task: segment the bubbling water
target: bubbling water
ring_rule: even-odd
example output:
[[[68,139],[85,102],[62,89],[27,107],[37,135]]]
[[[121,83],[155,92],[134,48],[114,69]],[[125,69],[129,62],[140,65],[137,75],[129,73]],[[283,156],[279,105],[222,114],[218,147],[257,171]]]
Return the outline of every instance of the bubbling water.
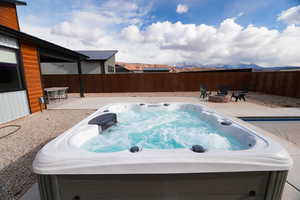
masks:
[[[84,143],[81,147],[86,150],[94,152],[116,152],[130,149],[130,147],[135,146],[145,149],[167,149],[190,148],[196,144],[201,145],[208,150],[236,150],[240,149],[239,142],[233,137],[228,136],[224,134],[210,123],[201,113],[191,110],[156,108],[143,107],[141,108],[129,109],[125,111],[117,113],[118,123],[114,126],[104,131],[100,134]]]

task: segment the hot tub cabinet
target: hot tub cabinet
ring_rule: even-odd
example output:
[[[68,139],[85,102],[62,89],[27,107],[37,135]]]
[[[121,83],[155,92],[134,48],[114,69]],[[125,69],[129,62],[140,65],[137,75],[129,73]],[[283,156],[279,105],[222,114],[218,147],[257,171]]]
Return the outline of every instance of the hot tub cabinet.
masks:
[[[211,200],[240,200],[244,199],[267,200],[280,200],[288,172],[292,165],[292,161],[288,153],[278,143],[259,133],[251,130],[251,126],[247,127],[240,125],[238,120],[230,119],[211,110],[201,105],[182,103],[162,103],[157,105],[137,104],[128,104],[108,105],[100,109],[46,145],[37,155],[33,164],[33,170],[37,174],[41,198],[43,200],[96,200],[100,199],[113,200],[190,200],[198,199]],[[168,149],[146,149],[133,153],[128,150],[113,152],[92,152],[81,148],[83,143],[99,134],[99,128],[88,124],[89,121],[102,114],[115,111],[126,112],[127,109],[138,109],[139,106],[155,108],[161,107],[167,109],[192,109],[198,112],[202,119],[208,120],[225,134],[232,134],[244,145],[242,150],[208,150],[204,152],[195,152],[190,148]]]
[[[279,171],[277,172],[249,172],[215,173],[189,174],[150,174],[120,175],[38,175],[40,193],[43,200],[96,200],[100,199],[129,200],[159,200],[164,199],[185,200],[194,199],[217,200],[238,200],[242,199],[269,200],[280,200],[286,179],[287,171]]]

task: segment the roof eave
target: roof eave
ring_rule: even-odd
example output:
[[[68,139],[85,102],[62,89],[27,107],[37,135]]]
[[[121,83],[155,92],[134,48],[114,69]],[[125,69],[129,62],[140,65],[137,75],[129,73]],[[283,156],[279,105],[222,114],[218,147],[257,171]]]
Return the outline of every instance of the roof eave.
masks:
[[[118,50],[114,50],[114,53],[110,56],[108,58],[102,59],[85,59],[88,61],[105,61],[113,57],[113,55],[114,57],[117,52],[118,54]],[[81,51],[75,51],[79,53]],[[81,53],[81,54],[85,55],[82,53]]]
[[[28,4],[26,2],[20,1],[15,1],[15,4],[21,6],[26,6]]]
[[[17,5],[18,6],[26,6],[27,4],[27,3],[23,1],[13,0],[1,0],[0,2],[3,2]]]

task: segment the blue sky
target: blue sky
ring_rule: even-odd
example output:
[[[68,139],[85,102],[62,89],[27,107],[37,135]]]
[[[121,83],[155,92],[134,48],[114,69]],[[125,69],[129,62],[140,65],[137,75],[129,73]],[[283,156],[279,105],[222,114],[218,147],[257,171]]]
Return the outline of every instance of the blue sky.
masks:
[[[118,60],[123,61],[174,64],[178,63],[221,64],[255,63],[266,66],[293,65],[300,65],[300,61],[295,55],[299,49],[294,47],[290,48],[291,44],[299,43],[300,0],[182,0],[63,0],[27,0],[27,6],[19,6],[18,12],[22,30],[67,47],[74,49],[119,49]],[[288,48],[288,52],[283,52],[283,48]],[[133,52],[133,48],[142,50]],[[266,49],[271,52],[265,53]]]
[[[245,26],[251,24],[259,26],[265,26],[270,28],[283,29],[287,24],[276,21],[278,14],[289,8],[300,4],[299,0],[250,0],[182,0],[184,1],[176,0],[161,0],[151,1],[152,3],[148,1],[139,0],[131,2],[139,2],[139,5],[153,5],[151,11],[148,13],[154,18],[150,19],[147,19],[146,24],[152,23],[158,21],[167,21],[174,22],[181,21],[182,23],[203,24],[213,25],[216,26],[221,23],[224,19],[228,18],[237,17],[240,13],[244,14],[236,20],[238,23]],[[78,0],[63,0],[65,1],[57,0],[26,0],[28,5],[25,7],[19,7],[19,15],[21,20],[28,16],[34,15],[42,17],[43,25],[52,25],[68,18],[68,14],[74,10],[81,9],[83,4]],[[183,14],[179,14],[175,11],[178,4],[183,4],[188,5],[189,11]],[[106,2],[105,0],[82,0],[95,5],[100,5]]]

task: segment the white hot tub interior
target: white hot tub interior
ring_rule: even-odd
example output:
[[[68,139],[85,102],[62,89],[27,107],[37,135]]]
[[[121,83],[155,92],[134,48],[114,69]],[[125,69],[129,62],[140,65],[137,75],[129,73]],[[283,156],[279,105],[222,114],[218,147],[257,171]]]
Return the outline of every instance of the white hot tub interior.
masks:
[[[113,126],[100,132],[96,130],[97,125],[87,125],[85,131],[77,136],[78,140],[74,144],[79,147],[88,151],[95,152],[115,152],[128,150],[132,147],[136,146],[140,149],[167,149],[190,148],[195,145],[201,145],[206,151],[229,150],[244,150],[249,149],[256,145],[257,141],[262,145],[268,145],[265,141],[249,133],[244,129],[231,121],[204,108],[196,105],[184,104],[132,104],[126,105],[114,105],[110,106],[98,114],[94,119],[112,113],[116,113],[118,122]],[[88,138],[80,138],[83,135]]]

